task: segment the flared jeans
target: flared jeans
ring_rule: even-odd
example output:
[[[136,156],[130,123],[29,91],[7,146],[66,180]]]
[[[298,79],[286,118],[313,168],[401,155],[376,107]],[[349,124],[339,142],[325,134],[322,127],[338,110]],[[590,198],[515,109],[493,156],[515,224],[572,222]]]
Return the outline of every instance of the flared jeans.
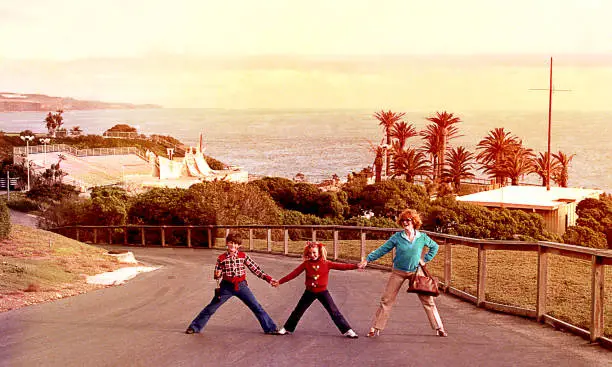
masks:
[[[396,300],[397,295],[403,283],[416,273],[412,272],[407,272],[393,269],[390,276],[381,299],[381,301],[375,315],[372,327],[381,330],[385,328],[389,318],[391,310]],[[443,325],[433,297],[425,295],[418,294],[418,298],[422,304],[431,326],[434,330],[443,328]]]
[[[210,318],[217,310],[218,308],[231,298],[235,296],[248,306],[256,317],[265,333],[272,333],[278,329],[275,323],[258,302],[248,286],[246,280],[239,283],[237,291],[232,283],[223,280],[220,284],[220,297],[214,297],[211,301],[197,316],[191,323],[190,326],[195,332],[199,332],[203,329]]]
[[[290,332],[294,332],[298,323],[305,312],[315,300],[318,300],[323,306],[331,317],[333,321],[342,334],[346,333],[351,327],[343,316],[334,302],[332,297],[328,290],[320,292],[313,292],[306,290],[303,294],[295,308],[284,325],[285,329]]]

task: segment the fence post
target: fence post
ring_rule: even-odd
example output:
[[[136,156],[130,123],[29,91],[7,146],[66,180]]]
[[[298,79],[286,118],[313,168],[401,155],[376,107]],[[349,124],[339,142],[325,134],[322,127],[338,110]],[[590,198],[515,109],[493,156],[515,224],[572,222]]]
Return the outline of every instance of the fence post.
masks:
[[[112,233],[113,229],[114,228],[110,227],[108,229],[108,243],[109,245],[112,244]]]
[[[269,227],[267,230],[267,240],[266,238],[267,244],[267,252],[271,252],[272,250],[271,245],[272,247],[271,238],[271,231],[272,231]]]
[[[208,237],[208,246],[209,248],[213,248],[212,230],[211,228],[210,228],[207,229]]]
[[[362,229],[360,232],[361,237],[360,250],[360,258],[361,260],[365,259],[366,253],[366,234]]]
[[[193,226],[189,226],[187,229],[187,247],[190,248],[192,247],[191,236],[191,227]]]
[[[143,247],[146,246],[145,232],[145,228],[143,227],[140,228],[141,234],[141,243]]]
[[[76,226],[76,241],[80,241],[80,231],[79,226]]]
[[[227,228],[225,230],[225,238],[227,238],[230,232],[230,230],[231,229]]]
[[[317,230],[313,228],[311,228],[312,232],[312,241],[315,242],[316,242],[317,236],[316,234]]]
[[[161,226],[160,228],[161,238],[161,246],[164,247],[166,246],[165,237],[165,226]]]
[[[536,311],[536,318],[538,322],[543,322],[547,311],[546,307],[548,270],[548,253],[546,248],[539,244],[538,251],[538,259],[537,288]]]
[[[249,230],[249,250],[252,251],[253,251],[254,247],[253,230],[251,227]]]
[[[289,231],[286,227],[284,230],[284,253],[286,256],[289,252],[288,245],[289,235]]]
[[[452,273],[452,246],[445,238],[444,242],[445,254],[444,270],[444,274],[445,292],[446,290],[447,292],[451,285]]]
[[[97,242],[97,228],[94,228],[93,231],[93,244],[96,244]]]
[[[486,251],[483,244],[479,244],[478,251],[478,265],[477,288],[477,306],[480,307],[484,304],[486,296]]]
[[[123,227],[124,237],[124,245],[127,245],[128,243],[128,237],[127,230],[127,226],[125,226]]]
[[[333,232],[333,249],[334,253],[333,257],[335,261],[336,260],[338,259],[338,236],[339,234],[337,229],[334,229]]]
[[[593,255],[592,258],[591,300],[591,314],[590,337],[591,343],[595,342],[603,335],[604,327],[604,285],[605,281],[604,272],[603,257]]]

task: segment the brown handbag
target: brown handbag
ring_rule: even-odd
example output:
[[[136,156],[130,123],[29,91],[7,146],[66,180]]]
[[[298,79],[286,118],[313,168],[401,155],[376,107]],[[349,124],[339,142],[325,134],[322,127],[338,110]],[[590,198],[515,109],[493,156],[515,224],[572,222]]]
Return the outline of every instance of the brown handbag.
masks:
[[[426,268],[426,266],[422,264],[417,265],[422,269],[424,275],[420,275],[417,266],[417,271],[410,277],[409,281],[409,285],[407,291],[409,293],[414,293],[432,296],[435,297],[439,296],[438,282],[436,278],[430,275]]]

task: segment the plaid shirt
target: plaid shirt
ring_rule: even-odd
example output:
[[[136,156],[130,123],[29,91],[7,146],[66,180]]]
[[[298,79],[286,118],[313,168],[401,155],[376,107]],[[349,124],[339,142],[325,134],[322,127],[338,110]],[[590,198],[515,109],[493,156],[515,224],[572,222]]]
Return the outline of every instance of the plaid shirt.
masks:
[[[273,279],[263,271],[258,264],[253,261],[250,257],[243,252],[239,252],[233,257],[228,251],[218,257],[215,268],[215,272],[221,271],[221,276],[223,279],[230,280],[234,278],[245,277],[246,275],[246,266],[254,274],[258,277],[268,282]]]

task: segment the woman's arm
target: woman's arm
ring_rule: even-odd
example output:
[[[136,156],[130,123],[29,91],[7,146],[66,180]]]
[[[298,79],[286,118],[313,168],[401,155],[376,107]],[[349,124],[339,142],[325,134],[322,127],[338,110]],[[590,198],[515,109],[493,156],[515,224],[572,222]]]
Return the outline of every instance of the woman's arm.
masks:
[[[391,251],[395,246],[394,235],[385,242],[385,243],[375,250],[370,253],[366,258],[367,262],[371,262],[376,260]]]
[[[439,247],[439,245],[427,235],[422,233],[425,237],[425,244],[428,248],[428,252],[425,254],[424,259],[425,263],[430,261],[434,258],[438,251]]]

